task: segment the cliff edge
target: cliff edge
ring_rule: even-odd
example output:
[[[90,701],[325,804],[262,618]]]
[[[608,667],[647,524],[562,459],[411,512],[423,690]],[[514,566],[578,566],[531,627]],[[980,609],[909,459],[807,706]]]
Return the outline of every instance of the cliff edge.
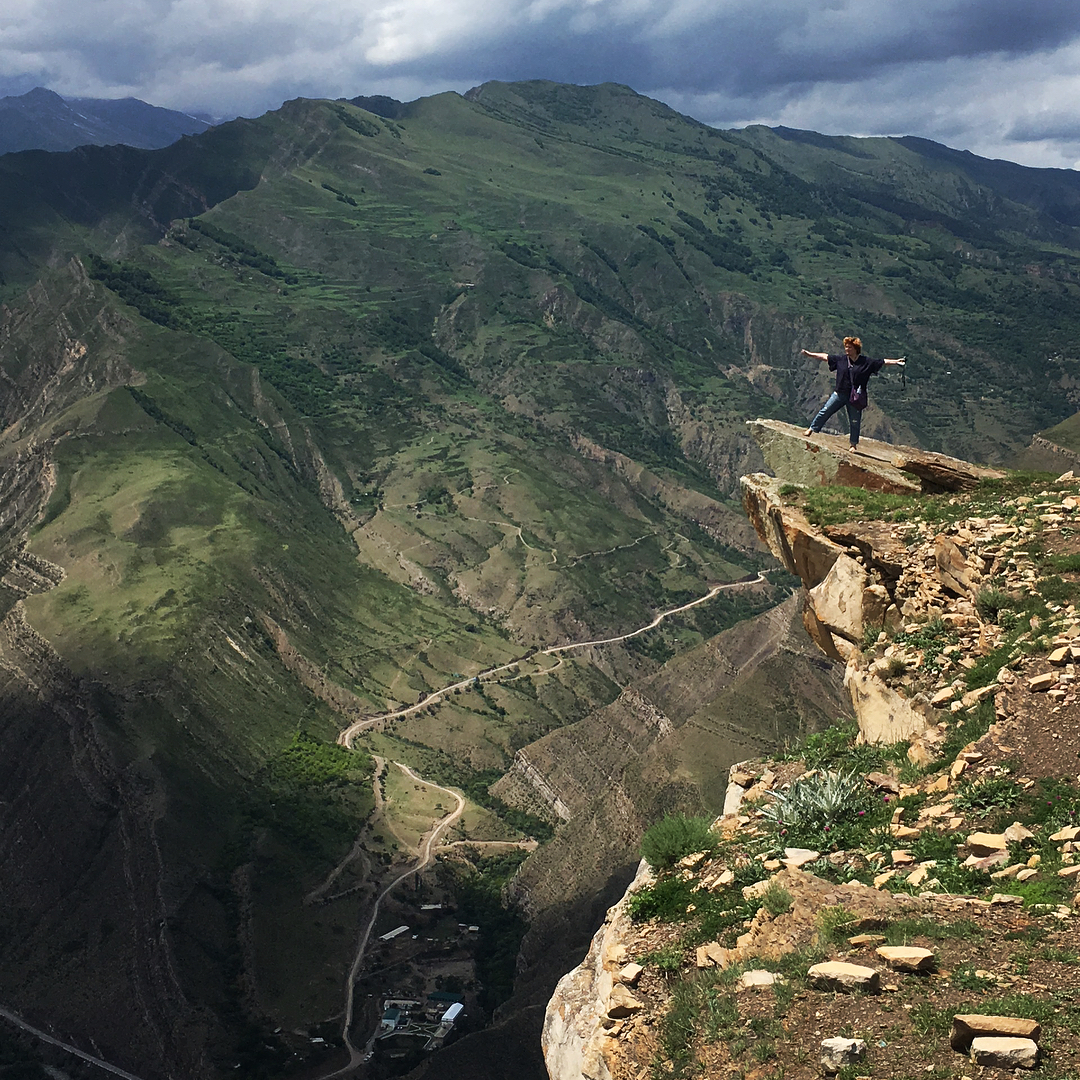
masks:
[[[723,813],[689,851],[673,840],[640,874],[595,936],[586,961],[561,981],[548,1007],[542,1043],[551,1080],[611,1080],[688,1074],[811,1077],[856,1065],[859,1075],[903,1076],[913,1059],[938,1076],[971,1069],[958,1052],[991,1069],[1064,1068],[1080,1051],[1072,1000],[1080,991],[1074,924],[1080,868],[1080,712],[1074,679],[1080,652],[1080,481],[1073,475],[1008,474],[900,447],[852,455],[827,436],[807,438],[789,425],[756,420],[750,424],[773,476],[756,473],[741,480],[746,514],[775,555],[804,585],[804,627],[821,652],[843,663],[857,726],[830,729],[779,760],[733,766]]]

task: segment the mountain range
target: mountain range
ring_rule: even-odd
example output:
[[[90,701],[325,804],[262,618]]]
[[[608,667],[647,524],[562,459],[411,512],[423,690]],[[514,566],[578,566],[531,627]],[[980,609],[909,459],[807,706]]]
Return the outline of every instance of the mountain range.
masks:
[[[134,147],[152,149],[165,147],[185,135],[199,134],[212,126],[212,120],[150,105],[136,98],[115,99],[67,98],[43,87],[37,87],[23,95],[0,97],[0,154],[33,149],[57,152],[71,150],[78,146],[123,144]]]
[[[472,911],[490,935],[463,947],[473,1031],[435,1055],[376,1061],[385,1074],[539,1076],[539,1016],[555,979],[581,956],[605,906],[628,882],[643,827],[666,811],[715,812],[730,763],[827,724],[846,709],[837,670],[805,642],[790,579],[763,550],[738,506],[737,477],[762,465],[744,421],[760,415],[803,422],[831,389],[825,371],[799,349],[838,351],[840,335],[859,331],[870,355],[909,356],[907,378],[875,377],[863,433],[994,463],[1011,463],[1037,433],[1076,413],[1080,225],[1076,174],[986,161],[920,140],[839,138],[781,129],[713,130],[625,87],[526,82],[420,99],[296,100],[256,120],[234,120],[154,151],[116,145],[0,157],[0,839],[4,863],[0,1004],[138,1074],[174,1077],[321,1075],[341,1063],[338,1025],[358,929],[384,875],[405,871],[421,810],[401,812],[398,835],[373,824],[421,787],[384,788],[377,759],[468,795],[465,830],[488,843],[542,841],[526,859],[447,850],[417,896]],[[417,898],[402,891],[378,932],[415,921]],[[334,903],[304,903],[330,874],[343,885]],[[343,730],[367,719],[350,752],[334,743]],[[498,896],[511,896],[520,918],[503,920]],[[402,988],[371,981],[361,996]]]

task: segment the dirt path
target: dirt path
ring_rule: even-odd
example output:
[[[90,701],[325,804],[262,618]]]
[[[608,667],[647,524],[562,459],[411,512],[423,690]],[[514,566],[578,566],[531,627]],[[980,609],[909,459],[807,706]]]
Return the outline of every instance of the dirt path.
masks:
[[[362,732],[390,720],[399,719],[419,712],[457,690],[466,688],[476,679],[487,680],[504,672],[519,669],[521,658],[486,670],[435,691],[416,703],[397,710],[355,721],[338,736],[337,742],[351,749],[356,737]],[[553,656],[575,650],[616,643],[630,639],[653,629],[666,619],[712,599],[721,592],[748,588],[762,584],[767,580],[764,573],[760,573],[754,579],[713,586],[707,594],[687,603],[660,613],[649,623],[631,632],[607,638],[558,646],[552,646],[539,651],[537,655]]]
[[[418,846],[418,857],[416,863],[401,872],[384,887],[376,898],[370,915],[358,940],[357,948],[347,978],[342,1037],[350,1056],[349,1064],[334,1072],[323,1076],[322,1080],[346,1075],[354,1070],[364,1060],[364,1053],[353,1044],[350,1035],[355,1003],[355,984],[361,970],[364,957],[383,899],[402,881],[426,868],[433,860],[435,847],[440,836],[459,819],[465,808],[465,799],[457,792],[425,780],[409,767],[401,763],[393,762],[410,778],[424,785],[452,796],[456,802],[456,808],[433,823],[429,831],[422,837]]]
[[[45,1043],[75,1056],[88,1063],[125,1080],[140,1080],[140,1078],[118,1067],[114,1066],[71,1045],[63,1042],[32,1026],[23,1020],[16,1014],[0,1006],[0,1016]]]

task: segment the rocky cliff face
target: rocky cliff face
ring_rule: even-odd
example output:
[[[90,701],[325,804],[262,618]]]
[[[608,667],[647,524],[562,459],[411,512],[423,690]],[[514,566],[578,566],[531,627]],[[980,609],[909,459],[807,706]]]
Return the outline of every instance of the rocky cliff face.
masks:
[[[758,421],[752,426],[775,477],[756,473],[741,480],[747,516],[778,558],[803,580],[802,627],[821,653],[844,664],[844,681],[862,743],[906,746],[909,783],[879,772],[866,780],[920,808],[910,823],[898,807],[889,826],[898,849],[942,825],[954,832],[975,824],[956,799],[957,784],[991,781],[1011,767],[1025,770],[1020,784],[1036,785],[1030,777],[1066,775],[1079,716],[1072,664],[1080,653],[1080,617],[1070,601],[1080,590],[1071,569],[1077,560],[1070,525],[1080,506],[1080,483],[1069,474],[1034,486],[954,459],[871,443],[857,457],[825,436],[808,439],[787,425]],[[581,965],[564,977],[548,1007],[544,1030],[544,1057],[552,1080],[626,1077],[666,1056],[659,1033],[671,991],[670,979],[624,966],[680,939],[661,923],[630,918],[631,895],[653,879],[644,863],[632,888],[610,911]],[[978,896],[960,901],[935,878],[935,860],[921,862],[904,851],[889,854],[833,851],[828,862],[854,881],[839,888],[798,869],[822,854],[790,850],[783,861],[768,862],[756,896],[772,884],[795,898],[792,913],[776,919],[761,908],[735,943],[697,948],[696,967],[746,965],[752,956],[780,956],[808,945],[825,906],[846,908],[852,918],[894,918],[905,904],[941,912],[988,902]],[[746,829],[757,836],[762,806],[789,786],[806,766],[734,767],[718,828],[731,843]],[[706,892],[726,889],[745,866],[728,850],[727,863],[687,859],[680,874]],[[968,861],[1003,881],[1030,880],[1040,859],[1009,865],[1004,839],[998,849],[971,847]],[[993,701],[981,740],[958,745]],[[892,893],[907,878],[923,898]],[[947,775],[925,771],[946,753]],[[865,493],[900,496],[884,504]]]

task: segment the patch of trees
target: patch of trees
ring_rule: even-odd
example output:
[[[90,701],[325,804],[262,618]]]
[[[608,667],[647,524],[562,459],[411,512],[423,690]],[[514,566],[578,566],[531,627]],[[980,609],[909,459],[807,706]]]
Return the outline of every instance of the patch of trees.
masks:
[[[354,207],[358,205],[356,199],[330,184],[324,181],[321,185],[322,188],[336,195],[338,201]]]
[[[334,111],[341,123],[347,128],[360,135],[367,137],[376,137],[380,132],[379,125],[354,114],[342,106],[335,106]]]
[[[181,302],[172,292],[162,285],[147,271],[133,264],[111,261],[91,253],[87,260],[89,276],[99,281],[147,319],[165,327],[176,328],[182,324]]]
[[[138,388],[130,385],[128,389],[131,396],[144,412],[152,418],[171,429],[192,446],[199,445],[194,431],[185,423],[169,416],[161,410],[157,403]]]
[[[235,234],[221,228],[208,221],[193,218],[188,220],[188,227],[206,236],[220,246],[230,251],[238,262],[260,272],[267,276],[284,280],[286,284],[296,284],[300,280],[296,276],[287,272],[278,266],[275,258],[267,253],[263,252]]]

